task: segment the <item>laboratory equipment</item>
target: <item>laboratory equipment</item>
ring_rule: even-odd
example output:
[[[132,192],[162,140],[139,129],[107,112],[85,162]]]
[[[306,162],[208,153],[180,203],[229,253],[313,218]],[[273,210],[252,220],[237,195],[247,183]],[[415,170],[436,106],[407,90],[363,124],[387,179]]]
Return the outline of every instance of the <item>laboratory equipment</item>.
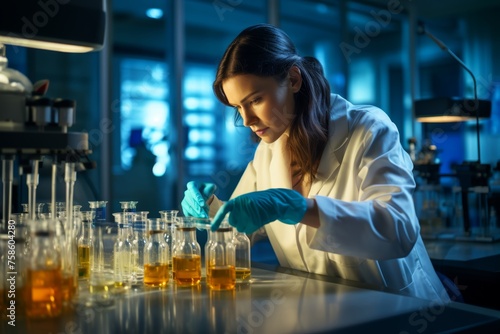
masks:
[[[175,283],[179,286],[191,286],[198,285],[201,280],[201,249],[196,237],[196,219],[191,217],[179,218],[179,221],[176,227],[176,238],[179,238],[175,244],[173,258],[173,275]]]
[[[175,226],[177,219],[178,210],[162,210],[159,211],[161,219],[165,222],[165,230],[164,237],[168,247],[169,255],[168,264],[169,262],[169,271],[172,272],[172,264],[173,246],[175,242]]]
[[[107,201],[89,201],[89,206],[91,211],[95,211],[95,221],[104,222],[106,221],[106,207]]]
[[[147,228],[148,240],[144,252],[144,285],[152,287],[162,287],[166,286],[169,280],[169,270],[168,266],[169,254],[169,249],[164,237],[165,229],[165,223],[163,219],[157,218],[157,219],[148,219],[148,230]]]
[[[240,232],[239,233],[235,228],[233,232],[234,232],[232,242],[234,244],[235,252],[235,258],[236,280],[237,283],[246,283],[250,282],[251,278],[251,244],[249,239],[246,233]]]
[[[225,219],[216,231],[209,230],[210,238],[211,241],[206,254],[208,267],[207,268],[206,280],[209,287],[214,290],[230,290],[235,288],[236,282],[235,259],[235,245],[233,242],[233,229]]]
[[[50,220],[35,220],[30,222],[31,236],[31,253],[27,268],[26,303],[26,313],[29,318],[47,318],[59,316],[63,308],[63,282],[61,252],[54,227],[56,226],[57,222]]]
[[[14,170],[18,169],[20,178],[25,178],[27,189],[27,201],[25,209],[32,230],[26,244],[30,257],[28,268],[28,287],[26,308],[28,316],[36,318],[57,316],[63,307],[71,302],[76,290],[76,253],[76,227],[73,214],[74,185],[76,180],[76,171],[95,167],[88,157],[91,152],[88,143],[88,134],[68,131],[75,119],[76,102],[70,99],[45,97],[49,80],[43,80],[34,84],[20,72],[9,68],[3,43],[70,52],[87,52],[102,46],[105,20],[105,6],[101,0],[91,0],[92,4],[82,1],[56,8],[59,14],[51,18],[50,24],[37,25],[35,34],[26,34],[26,23],[35,28],[27,19],[45,15],[39,4],[22,1],[8,4],[0,14],[0,155],[2,162],[2,228],[7,230],[12,213],[17,211],[21,197],[13,196]],[[45,164],[52,168],[49,216],[43,212],[43,204],[36,201],[41,169]],[[66,186],[64,214],[56,215],[56,172],[58,164],[63,167]],[[81,29],[80,19],[90,17],[98,19],[89,36],[87,29]]]
[[[114,271],[115,287],[121,290],[125,290],[129,289],[134,279],[134,273],[136,266],[136,259],[134,256],[134,248],[130,236],[130,229],[135,213],[127,212],[121,212],[119,213],[114,213],[115,218],[118,226],[118,232],[113,248]],[[115,217],[121,217],[118,219]]]
[[[115,289],[114,260],[113,248],[114,244],[112,240],[106,238],[106,230],[108,226],[108,223],[100,221],[96,221],[92,215],[93,222],[92,225],[90,267],[89,290],[91,294],[88,302],[106,306],[113,302],[113,296]],[[94,215],[96,213],[92,211]]]
[[[440,182],[440,171],[441,165],[434,162],[434,158],[429,161],[417,161],[414,166],[414,173],[417,186],[413,195],[417,215],[421,229],[421,234],[424,239],[434,239],[438,237],[446,227],[444,213],[441,209],[442,196],[442,188]],[[423,155],[421,151],[420,155]]]
[[[91,255],[92,235],[91,230],[95,212],[93,211],[80,211],[81,221],[81,232],[77,242],[78,266],[78,275],[79,279],[89,280],[90,275],[91,259]]]
[[[138,201],[119,201],[120,205],[123,212],[136,212],[136,208]]]
[[[134,280],[133,284],[143,285],[144,275],[144,257],[145,247],[147,242],[146,231],[146,224],[148,220],[149,211],[141,211],[137,212],[133,212],[132,218],[133,222],[130,226],[133,232],[130,235],[130,227],[129,230],[129,236],[131,240],[133,250],[132,251],[132,261],[134,265],[133,272]]]
[[[212,234],[209,227],[205,230],[207,230],[207,239],[205,243],[204,250],[204,258],[205,276],[208,278],[210,275],[210,270],[209,257],[208,255],[210,247],[212,243],[212,238],[213,232]]]

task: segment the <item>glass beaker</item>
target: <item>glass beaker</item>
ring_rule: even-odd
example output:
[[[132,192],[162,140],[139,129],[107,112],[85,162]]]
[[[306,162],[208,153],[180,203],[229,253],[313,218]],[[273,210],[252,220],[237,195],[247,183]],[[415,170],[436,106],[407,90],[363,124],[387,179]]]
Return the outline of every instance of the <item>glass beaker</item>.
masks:
[[[144,284],[148,286],[157,287],[162,287],[166,286],[169,280],[169,272],[168,265],[169,253],[168,246],[164,239],[165,227],[165,222],[160,218],[153,220],[148,220],[148,241],[144,253]]]
[[[105,222],[106,220],[106,207],[107,201],[89,201],[89,206],[91,211],[95,211],[95,221],[101,221]]]
[[[31,236],[31,252],[27,267],[26,304],[26,313],[29,318],[52,318],[60,315],[63,307],[63,287],[62,266],[60,244],[57,240],[57,236],[54,228],[58,222],[51,220],[34,220],[30,222]]]
[[[227,220],[224,220],[216,231],[209,230],[210,238],[211,241],[206,254],[208,267],[207,268],[207,285],[214,290],[230,290],[235,288],[236,281],[235,260],[235,247],[233,241],[233,228],[228,224]]]
[[[121,201],[120,203],[119,201],[122,211],[125,212],[136,212],[137,201]]]
[[[251,278],[251,245],[250,240],[247,235],[243,232],[238,232],[235,228],[232,242],[233,242],[235,249],[235,256],[236,278],[236,283],[248,283]]]
[[[196,221],[190,217],[184,217],[179,219],[176,229],[177,234],[176,235],[177,240],[175,244],[173,258],[173,276],[175,281],[178,286],[191,286],[198,285],[201,280],[201,249],[196,237]]]

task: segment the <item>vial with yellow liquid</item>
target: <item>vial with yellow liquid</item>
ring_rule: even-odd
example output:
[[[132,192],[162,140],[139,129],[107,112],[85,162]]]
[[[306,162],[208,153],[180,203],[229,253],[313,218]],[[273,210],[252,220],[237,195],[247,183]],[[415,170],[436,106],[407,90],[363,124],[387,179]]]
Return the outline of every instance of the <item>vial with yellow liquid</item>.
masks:
[[[206,253],[207,259],[207,285],[214,290],[230,290],[234,289],[236,284],[235,249],[233,242],[233,228],[228,224],[227,220],[224,220],[216,231],[209,231],[210,236],[209,239],[211,240]]]
[[[184,217],[179,219],[176,229],[177,232],[176,237],[178,238],[174,248],[173,261],[174,280],[177,286],[193,286],[198,285],[201,281],[201,249],[196,237],[196,219],[191,217]]]
[[[89,280],[90,275],[90,269],[91,265],[90,261],[91,255],[90,257],[91,252],[92,240],[91,225],[94,218],[95,211],[81,211],[80,214],[81,217],[80,236],[77,243],[77,256],[78,260],[77,264],[78,268],[78,275],[79,279]]]
[[[157,219],[149,219],[147,222],[148,225],[147,232],[148,237],[144,252],[144,285],[152,287],[162,287],[166,286],[169,280],[168,260],[169,258],[169,249],[164,237],[165,229],[165,222],[159,218]]]
[[[236,283],[246,283],[250,282],[251,276],[251,244],[249,239],[247,235],[242,232],[238,232],[235,228],[232,242],[234,246],[235,250]]]

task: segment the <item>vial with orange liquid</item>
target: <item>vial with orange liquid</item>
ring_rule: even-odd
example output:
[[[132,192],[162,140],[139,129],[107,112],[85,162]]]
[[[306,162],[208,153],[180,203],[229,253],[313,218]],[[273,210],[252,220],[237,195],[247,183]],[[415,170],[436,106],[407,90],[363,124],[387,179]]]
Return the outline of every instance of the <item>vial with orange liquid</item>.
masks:
[[[236,281],[235,260],[235,248],[232,241],[233,237],[233,228],[228,224],[227,220],[224,220],[216,231],[209,231],[210,237],[210,244],[207,250],[207,285],[214,290],[231,290],[235,288]]]
[[[50,318],[59,316],[62,312],[63,302],[61,258],[61,254],[55,231],[56,222],[52,220],[37,220],[31,222],[31,237],[30,258],[28,262],[26,288],[25,299],[26,297],[26,313],[29,318]]]
[[[169,280],[168,260],[169,258],[169,249],[164,237],[165,229],[165,223],[162,219],[158,218],[156,219],[150,219],[147,221],[148,225],[147,232],[148,237],[146,246],[144,252],[144,283],[146,286],[157,287],[162,287],[166,286]]]
[[[173,261],[174,280],[177,286],[193,286],[198,285],[201,281],[201,249],[196,237],[196,219],[191,217],[184,217],[179,219],[176,229],[177,232],[176,237],[178,238],[174,248]]]

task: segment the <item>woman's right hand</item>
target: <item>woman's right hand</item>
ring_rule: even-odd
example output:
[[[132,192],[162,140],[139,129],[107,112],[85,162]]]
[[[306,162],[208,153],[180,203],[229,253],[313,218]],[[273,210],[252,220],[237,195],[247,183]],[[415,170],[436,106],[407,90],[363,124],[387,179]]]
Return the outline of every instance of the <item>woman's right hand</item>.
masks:
[[[201,218],[208,218],[209,208],[209,204],[207,203],[213,195],[216,189],[216,185],[212,183],[202,183],[194,181],[187,182],[187,188],[184,193],[184,197],[181,203],[182,209],[185,216],[189,216]]]

